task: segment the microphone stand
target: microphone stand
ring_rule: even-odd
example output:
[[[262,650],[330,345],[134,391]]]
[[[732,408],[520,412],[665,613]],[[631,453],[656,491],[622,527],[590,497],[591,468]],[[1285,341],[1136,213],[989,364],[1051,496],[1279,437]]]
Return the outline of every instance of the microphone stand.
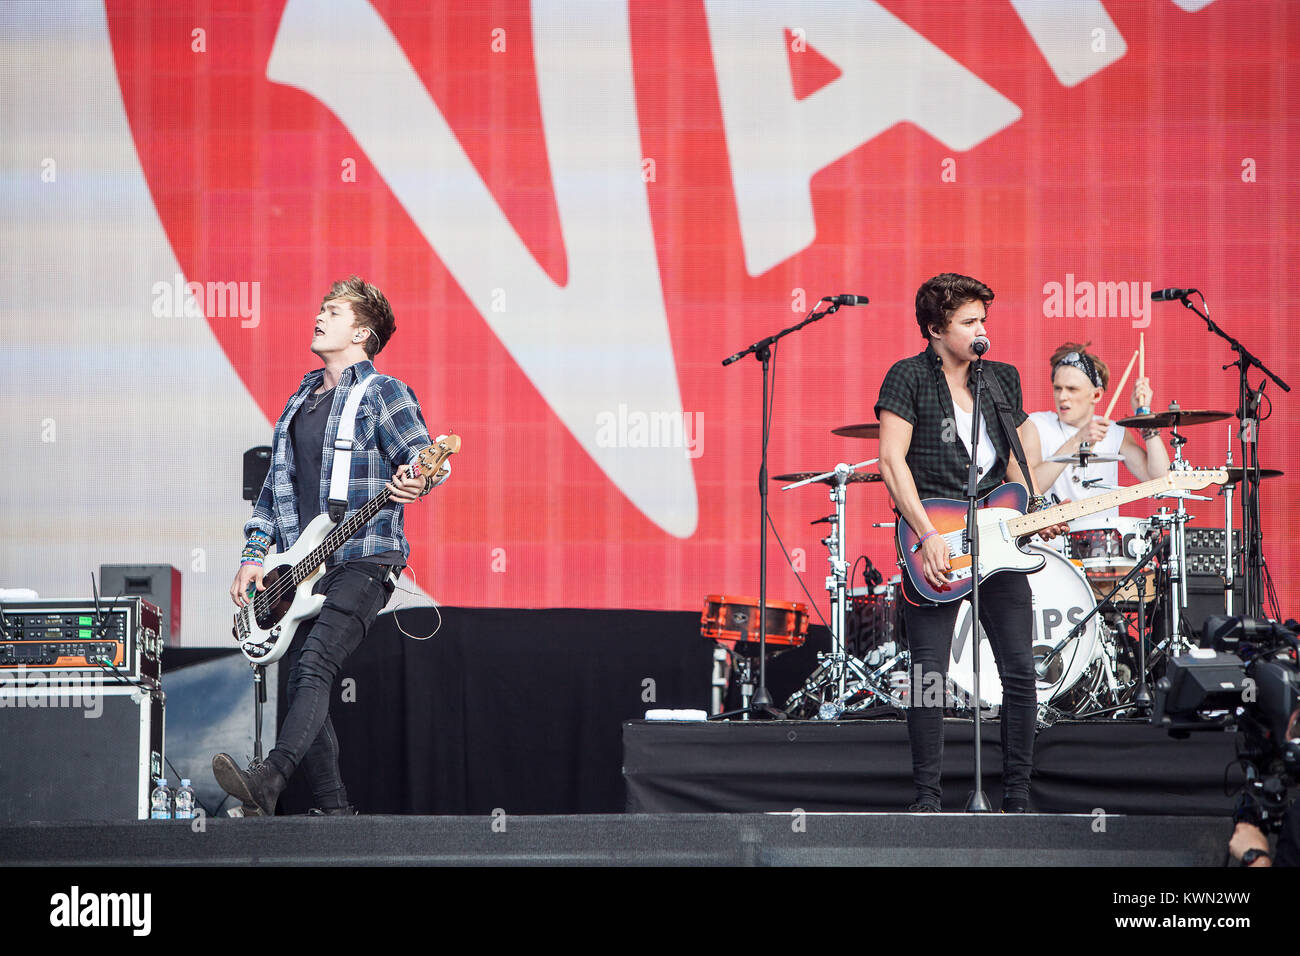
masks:
[[[1258,409],[1267,381],[1263,381],[1257,390],[1250,387],[1248,373],[1252,367],[1257,368],[1287,393],[1292,389],[1237,340],[1209,319],[1207,303],[1205,313],[1192,304],[1187,294],[1179,297],[1183,305],[1204,320],[1210,332],[1224,339],[1239,356],[1236,361],[1223,366],[1223,370],[1236,366],[1239,370],[1239,403],[1237,411],[1242,457],[1243,478],[1241,495],[1244,586],[1244,615],[1260,618],[1263,604],[1263,587],[1262,570],[1264,565],[1259,494],[1261,481],[1258,452],[1259,428]]]
[[[965,810],[972,813],[991,812],[991,806],[982,788],[981,711],[982,700],[980,693],[981,656],[980,617],[980,543],[976,504],[979,477],[978,458],[978,444],[981,419],[981,399],[983,387],[983,360],[982,355],[973,362],[975,380],[970,449],[970,462],[966,494],[968,506],[966,536],[971,562],[971,618],[972,622],[974,719],[974,788],[968,798]]]
[[[759,665],[758,685],[748,707],[744,709],[744,719],[751,715],[783,720],[786,714],[774,706],[766,684],[767,632],[767,543],[768,509],[768,442],[770,433],[769,392],[771,349],[780,339],[801,329],[805,326],[838,311],[840,304],[833,301],[830,306],[821,312],[814,310],[800,322],[777,333],[762,339],[722,361],[724,367],[738,361],[748,354],[753,354],[762,366],[761,463],[759,473],[760,514]]]

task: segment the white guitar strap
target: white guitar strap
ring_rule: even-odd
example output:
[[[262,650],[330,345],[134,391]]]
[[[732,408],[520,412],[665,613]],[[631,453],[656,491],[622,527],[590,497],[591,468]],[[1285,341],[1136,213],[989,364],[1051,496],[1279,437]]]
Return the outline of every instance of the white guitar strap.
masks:
[[[376,375],[372,373],[352,388],[343,407],[334,445],[334,455],[328,497],[328,509],[331,521],[340,522],[347,510],[348,485],[350,477],[353,441],[358,410],[367,388]]]

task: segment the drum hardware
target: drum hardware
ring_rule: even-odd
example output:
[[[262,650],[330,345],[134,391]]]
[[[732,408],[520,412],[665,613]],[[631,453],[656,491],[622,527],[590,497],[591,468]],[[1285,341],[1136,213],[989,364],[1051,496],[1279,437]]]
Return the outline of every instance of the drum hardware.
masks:
[[[826,473],[800,472],[774,476],[772,480],[780,482],[795,482],[782,488],[782,490],[788,490],[813,482],[817,482],[829,485],[835,484],[837,480],[834,471]],[[883,481],[883,476],[878,473],[862,472],[854,472],[843,479],[847,483],[862,483]],[[861,464],[871,464],[879,459],[874,459]],[[852,467],[863,467],[860,465]]]
[[[1147,683],[1147,665],[1144,640],[1147,575],[1144,570],[1157,556],[1168,550],[1171,536],[1161,534],[1154,526],[1145,537],[1146,546],[1145,552],[1135,564],[1087,614],[1077,622],[1060,645],[1038,665],[1039,675],[1043,674],[1052,661],[1059,655],[1070,640],[1078,636],[1091,618],[1100,614],[1108,606],[1113,607],[1116,600],[1131,585],[1135,585],[1138,605],[1137,662],[1138,677],[1132,704],[1144,712],[1149,712],[1152,699]],[[1112,670],[1110,680],[1118,696],[1118,686]],[[1157,535],[1161,538],[1160,544],[1153,544],[1151,538]]]
[[[729,661],[741,688],[742,705],[739,710],[722,713],[717,686],[719,669],[715,663],[714,678],[716,709],[711,719],[723,719],[738,715],[749,720],[755,687],[752,669],[752,659],[759,656],[762,643],[767,643],[767,657],[774,657],[783,651],[802,646],[806,641],[809,617],[808,606],[801,603],[767,601],[765,615],[758,614],[759,603],[755,598],[720,595],[707,595],[701,619],[701,636],[716,643]],[[728,681],[728,674],[722,681],[724,687]]]
[[[780,481],[796,480],[782,489],[789,490],[814,483],[821,483],[829,486],[829,497],[835,508],[834,513],[814,523],[830,523],[831,531],[820,541],[827,549],[831,571],[825,580],[832,611],[830,625],[831,651],[818,653],[818,666],[801,687],[786,702],[786,713],[810,713],[812,702],[817,701],[817,711],[810,715],[822,719],[836,719],[847,706],[857,701],[856,695],[865,692],[867,702],[876,698],[896,706],[901,706],[863,661],[847,651],[848,575],[846,529],[847,504],[846,488],[849,483],[881,480],[878,473],[863,473],[858,470],[876,463],[878,458],[853,465],[841,464],[825,473],[799,473],[774,479]]]
[[[761,401],[760,464],[758,475],[760,504],[759,591],[758,606],[767,606],[767,548],[769,524],[768,491],[768,448],[771,431],[772,404],[768,396],[772,390],[771,368],[776,347],[781,339],[839,310],[842,305],[857,304],[856,297],[853,303],[846,299],[836,299],[820,312],[815,308],[801,321],[778,332],[764,337],[722,361],[724,368],[751,354],[761,364],[762,374]],[[759,678],[751,712],[779,720],[786,716],[775,708],[766,684],[766,615],[760,615],[759,644]]]
[[[1045,554],[1047,562],[1043,569],[1028,576],[1032,596],[1033,636],[1038,701],[1069,715],[1071,694],[1092,670],[1109,632],[1095,612],[1096,602],[1092,587],[1080,568],[1047,544],[1035,543],[1028,548]],[[948,670],[954,698],[961,710],[972,710],[977,700],[972,690],[973,662],[971,633],[972,617],[970,604],[963,604],[957,615]],[[1002,685],[994,667],[991,645],[982,637],[979,642],[982,670],[986,667],[989,677],[981,680],[980,705],[986,707],[1002,704]],[[1057,633],[1067,625],[1073,625],[1067,633]]]
[[[1186,293],[1178,298],[1183,306],[1198,315],[1206,324],[1208,331],[1224,340],[1237,355],[1235,361],[1221,367],[1225,370],[1235,367],[1238,371],[1238,400],[1236,412],[1242,464],[1245,469],[1241,492],[1244,588],[1244,615],[1262,617],[1265,566],[1259,498],[1259,431],[1261,420],[1259,413],[1265,387],[1270,379],[1281,389],[1289,393],[1291,388],[1238,340],[1217,325],[1209,316],[1209,305],[1198,290],[1180,290]],[[1253,367],[1266,376],[1257,389],[1251,387],[1248,376]],[[1193,304],[1189,296],[1193,291],[1199,296],[1204,311]]]
[[[866,439],[879,439],[879,423],[867,423],[840,427],[832,430],[832,434],[843,437]]]
[[[1181,408],[1176,401],[1172,401],[1166,411],[1131,416],[1115,421],[1120,427],[1140,429],[1160,429],[1169,428],[1176,431],[1178,427],[1209,423],[1232,417],[1232,413],[1212,410],[1189,410]]]
[[[1085,443],[1080,446],[1080,450],[1073,454],[1054,455],[1044,459],[1045,461],[1075,465],[1081,468],[1086,468],[1089,464],[1118,462],[1123,460],[1122,456],[1109,453],[1095,453],[1091,451],[1091,445]]]

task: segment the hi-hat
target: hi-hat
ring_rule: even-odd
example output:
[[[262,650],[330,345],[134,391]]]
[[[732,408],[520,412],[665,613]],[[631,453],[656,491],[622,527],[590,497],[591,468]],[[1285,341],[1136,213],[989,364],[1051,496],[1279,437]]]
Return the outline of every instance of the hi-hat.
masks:
[[[1045,458],[1044,460],[1050,462],[1087,465],[1097,463],[1110,463],[1124,460],[1119,454],[1103,453],[1080,452],[1070,455],[1071,454],[1056,455]]]
[[[839,427],[832,430],[832,434],[844,437],[868,439],[879,439],[879,423],[866,423]]]

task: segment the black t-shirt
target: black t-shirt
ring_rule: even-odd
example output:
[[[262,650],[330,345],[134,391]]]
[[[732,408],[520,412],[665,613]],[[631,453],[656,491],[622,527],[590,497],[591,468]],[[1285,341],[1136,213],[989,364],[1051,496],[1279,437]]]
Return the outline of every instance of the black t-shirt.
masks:
[[[297,503],[300,533],[320,513],[323,449],[325,434],[333,403],[333,388],[329,392],[309,395],[295,414],[289,429],[293,448],[295,468],[294,484]],[[401,551],[387,551],[356,560],[399,566],[406,563]]]

